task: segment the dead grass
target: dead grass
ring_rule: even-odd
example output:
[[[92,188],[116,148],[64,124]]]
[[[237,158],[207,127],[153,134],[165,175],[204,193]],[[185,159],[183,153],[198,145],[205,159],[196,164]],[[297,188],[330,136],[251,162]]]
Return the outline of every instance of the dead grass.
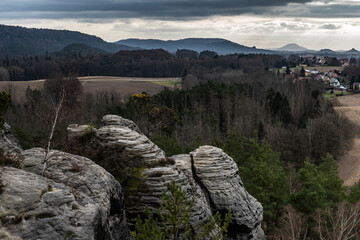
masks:
[[[97,92],[104,92],[106,91],[114,94],[118,94],[123,97],[126,97],[136,93],[140,93],[144,91],[151,95],[158,93],[163,90],[165,86],[172,88],[179,85],[179,78],[139,78],[119,77],[97,76],[92,76],[90,77],[80,77],[79,80],[81,81],[84,88],[84,92],[96,93]],[[10,92],[12,96],[16,96],[16,101],[23,102],[25,99],[25,92],[28,85],[33,89],[38,89],[42,90],[44,81],[42,78],[42,80],[10,82],[6,81],[0,82],[0,91]]]
[[[355,137],[350,141],[344,144],[347,144],[346,152],[338,158],[339,175],[344,181],[344,186],[351,186],[360,180],[360,123],[360,94],[353,94],[355,95],[350,95],[338,97],[332,101],[336,112],[344,116],[350,120],[355,126],[353,130]]]

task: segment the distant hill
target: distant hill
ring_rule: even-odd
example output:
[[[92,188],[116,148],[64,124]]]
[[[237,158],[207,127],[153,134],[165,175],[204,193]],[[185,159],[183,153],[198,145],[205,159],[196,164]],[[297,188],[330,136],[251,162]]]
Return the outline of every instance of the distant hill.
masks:
[[[81,55],[100,54],[106,54],[106,52],[104,50],[97,48],[92,47],[85,44],[73,43],[75,44],[71,44],[65,47],[61,50],[54,53],[55,55],[60,56],[71,56],[81,54]]]
[[[357,50],[353,48],[352,49],[345,52],[345,53],[350,54],[356,54],[356,55],[360,54],[360,52]]]
[[[309,50],[303,47],[298,45],[299,44],[291,43],[289,44],[288,44],[280,48],[276,49],[278,51],[285,51],[294,52],[292,51],[297,52],[302,52],[309,51]]]
[[[32,28],[24,28],[24,27],[0,25],[0,58],[4,58],[7,54],[9,57],[39,54],[44,54],[47,50],[49,53],[62,50],[66,46],[70,44],[77,43],[85,44],[92,47],[100,49],[106,52],[113,53],[122,50],[132,50],[133,48],[119,44],[109,43],[98,37],[78,32],[63,30],[38,29]]]
[[[270,50],[258,49],[241,45],[230,41],[225,39],[217,38],[186,38],[188,39],[174,40],[168,40],[168,41],[153,39],[128,39],[117,41],[116,43],[138,48],[149,49],[163,49],[172,53],[174,53],[179,49],[186,49],[193,50],[199,52],[206,50],[214,51],[222,55],[226,54],[239,53],[249,54],[250,53],[266,53],[271,54],[272,52]]]
[[[330,49],[320,49],[322,50],[318,51],[318,53],[325,54],[335,54],[336,52]]]

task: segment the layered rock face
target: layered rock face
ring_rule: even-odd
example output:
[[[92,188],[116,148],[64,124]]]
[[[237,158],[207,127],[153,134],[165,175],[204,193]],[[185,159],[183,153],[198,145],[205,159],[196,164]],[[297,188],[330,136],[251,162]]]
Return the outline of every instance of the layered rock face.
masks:
[[[166,157],[164,152],[144,135],[132,121],[113,115],[107,115],[102,120],[102,126],[98,129],[85,125],[71,125],[68,129],[69,143],[74,154],[57,151],[50,151],[45,177],[41,176],[43,165],[44,149],[38,148],[23,151],[12,136],[8,126],[1,134],[0,147],[6,153],[19,154],[23,155],[22,168],[0,167],[0,173],[5,185],[0,196],[0,239],[133,239],[128,226],[133,227],[135,217],[143,212],[145,206],[155,209],[159,207],[161,194],[168,191],[168,186],[173,180],[185,191],[189,200],[194,202],[191,211],[190,223],[195,231],[202,231],[197,228],[201,222],[211,219],[216,212],[223,214],[232,212],[232,222],[229,228],[229,239],[264,239],[264,234],[261,228],[262,214],[262,206],[245,189],[238,173],[238,169],[234,161],[220,149],[210,146],[203,146],[188,154]],[[95,163],[101,164],[119,180],[123,186],[108,172]],[[211,233],[213,237],[220,230],[216,228]]]
[[[0,197],[0,238],[11,239],[133,239],[128,228],[124,210],[122,188],[113,176],[87,158],[58,151],[53,151],[49,154],[48,167],[45,173],[45,177],[41,176],[44,156],[44,149],[36,148],[22,152],[24,157],[23,164],[23,170],[8,167],[0,168],[2,178],[5,183],[5,187]]]
[[[174,180],[187,194],[190,200],[194,199],[194,205],[191,210],[192,216],[190,223],[195,230],[200,222],[208,220],[217,211],[223,214],[228,212],[232,212],[232,223],[229,229],[229,238],[234,239],[264,239],[264,234],[261,228],[262,214],[262,206],[245,189],[238,173],[238,169],[234,161],[219,148],[208,146],[202,146],[189,154],[172,156],[166,159],[164,152],[142,134],[133,122],[115,115],[108,115],[103,118],[101,128],[89,130],[89,126],[70,125],[68,129],[69,141],[75,148],[78,154],[85,155],[104,165],[116,162],[126,170],[117,177],[122,178],[125,190],[125,198],[126,212],[130,226],[133,222],[136,215],[143,211],[145,205],[155,208],[159,206],[161,193],[167,190],[167,185]],[[114,169],[114,174],[120,172]],[[126,174],[131,172],[136,174]]]
[[[261,228],[262,216],[262,207],[260,203],[246,191],[240,178],[237,166],[233,159],[223,152],[222,149],[210,146],[202,146],[191,153],[192,160],[195,178],[203,188],[203,191],[207,193],[211,205],[214,211],[226,212],[231,211],[233,223],[229,228],[241,229],[240,234],[236,230],[230,229],[236,238],[240,238],[244,235],[252,236],[254,239],[258,239],[262,238],[264,234]]]

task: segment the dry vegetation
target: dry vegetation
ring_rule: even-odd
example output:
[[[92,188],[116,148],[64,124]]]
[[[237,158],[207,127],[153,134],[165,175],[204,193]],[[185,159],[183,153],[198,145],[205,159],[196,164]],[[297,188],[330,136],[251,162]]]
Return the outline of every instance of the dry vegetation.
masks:
[[[339,175],[344,181],[344,186],[352,186],[360,180],[360,156],[359,152],[360,142],[360,94],[355,94],[353,95],[343,96],[332,100],[335,110],[340,114],[348,118],[351,122],[355,124],[353,131],[355,133],[355,137],[350,142],[346,142],[348,147],[344,155],[339,156],[338,162],[339,168]]]
[[[160,92],[166,86],[172,88],[171,82],[176,83],[180,81],[176,78],[139,78],[119,77],[97,76],[93,76],[91,77],[81,77],[79,78],[84,88],[84,92],[94,93],[99,92],[107,92],[116,93],[124,97],[137,93],[140,93],[144,91],[152,95]],[[4,81],[0,82],[0,91],[4,91],[9,92],[19,100],[19,101],[24,100],[27,86],[29,86],[33,89],[42,89],[43,87],[44,80],[36,80],[34,81]]]

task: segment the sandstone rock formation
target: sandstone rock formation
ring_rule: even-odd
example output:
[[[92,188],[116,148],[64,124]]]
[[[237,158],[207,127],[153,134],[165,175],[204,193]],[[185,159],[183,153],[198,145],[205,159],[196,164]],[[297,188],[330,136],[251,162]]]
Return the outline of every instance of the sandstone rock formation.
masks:
[[[261,228],[262,214],[262,206],[245,189],[238,173],[238,169],[234,161],[220,149],[210,146],[203,146],[188,154],[166,157],[164,152],[144,135],[132,121],[113,115],[108,115],[103,118],[101,127],[97,129],[87,125],[70,125],[68,129],[69,143],[74,154],[57,151],[51,151],[44,177],[41,175],[45,150],[38,148],[22,151],[15,139],[11,136],[10,128],[6,127],[1,136],[0,148],[7,152],[23,155],[22,168],[0,167],[1,178],[5,181],[5,187],[0,195],[0,239],[132,239],[128,226],[133,227],[135,217],[143,212],[146,205],[154,209],[159,206],[161,193],[168,191],[168,184],[174,181],[187,193],[188,199],[194,201],[190,223],[196,232],[200,222],[210,220],[218,210],[221,214],[232,212],[232,222],[229,228],[229,239],[264,239],[264,234]],[[95,163],[100,164],[113,174],[122,185],[108,172]],[[212,234],[216,234],[219,229],[213,229]]]
[[[103,165],[114,167],[114,162],[127,171],[120,172],[120,170],[112,169],[117,178],[121,178],[125,189],[126,212],[130,225],[138,214],[142,212],[145,206],[149,206],[155,208],[159,206],[161,193],[167,190],[168,184],[173,180],[187,192],[189,199],[194,199],[194,205],[192,210],[192,218],[190,222],[194,229],[203,220],[209,219],[217,211],[224,213],[231,211],[233,222],[230,227],[230,239],[264,239],[264,234],[261,228],[262,214],[262,206],[245,189],[238,173],[238,169],[234,161],[219,148],[208,146],[201,147],[189,154],[174,156],[167,158],[162,150],[153,143],[130,121],[115,115],[106,115],[102,121],[102,126],[98,129],[92,129],[89,135],[89,126],[70,125],[68,129],[69,141],[74,148],[75,152],[90,157],[95,161]]]
[[[202,146],[191,153],[193,168],[194,169],[193,174],[202,187],[203,191],[207,193],[208,198],[213,211],[231,211],[233,223],[232,222],[231,228],[241,229],[240,233],[232,231],[236,238],[246,235],[251,236],[255,239],[261,238],[264,234],[261,228],[262,216],[262,207],[260,203],[246,191],[238,173],[238,168],[233,159],[223,152],[222,149],[210,146]]]
[[[23,170],[6,167],[1,168],[1,177],[5,183],[5,187],[0,197],[0,238],[11,239],[133,239],[128,228],[124,210],[122,188],[113,176],[87,158],[58,151],[52,151],[44,178],[40,175],[42,168],[42,161],[44,157],[44,150],[39,147],[24,151]]]

